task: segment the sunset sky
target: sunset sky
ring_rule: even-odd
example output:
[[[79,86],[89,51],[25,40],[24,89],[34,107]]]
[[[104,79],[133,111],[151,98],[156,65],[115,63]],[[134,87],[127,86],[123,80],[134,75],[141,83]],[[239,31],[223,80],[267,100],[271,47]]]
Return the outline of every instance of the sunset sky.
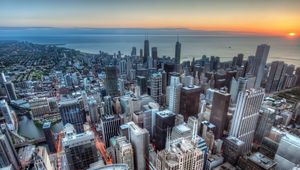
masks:
[[[287,35],[290,33],[300,34],[300,0],[198,0],[96,0],[28,0],[0,0],[0,27],[82,27],[105,28],[184,28],[202,30],[231,31],[250,32],[255,32],[264,34]]]

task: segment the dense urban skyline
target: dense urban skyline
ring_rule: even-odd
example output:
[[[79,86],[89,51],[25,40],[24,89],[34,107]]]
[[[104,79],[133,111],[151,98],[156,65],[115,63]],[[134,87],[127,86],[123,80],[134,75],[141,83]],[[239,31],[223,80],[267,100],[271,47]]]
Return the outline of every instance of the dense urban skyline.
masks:
[[[185,1],[171,1],[167,0],[159,1],[137,1],[133,0],[125,1],[70,1],[66,0],[60,1],[38,1],[34,0],[26,1],[14,1],[1,0],[0,13],[1,27],[81,27],[104,28],[184,28],[196,30],[223,31],[254,32],[266,35],[285,35],[294,36],[300,32],[300,13],[299,9],[300,5],[300,1],[293,0],[281,1],[277,0],[267,1],[251,1],[251,4],[247,1],[197,1],[193,0]]]

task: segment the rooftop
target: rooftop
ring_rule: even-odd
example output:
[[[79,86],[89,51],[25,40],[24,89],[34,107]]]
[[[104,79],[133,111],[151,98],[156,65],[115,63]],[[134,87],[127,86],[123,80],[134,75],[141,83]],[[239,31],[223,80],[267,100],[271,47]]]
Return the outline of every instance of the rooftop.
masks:
[[[265,169],[269,169],[275,166],[277,163],[264,155],[262,153],[258,152],[257,152],[253,154],[249,157],[249,160],[253,162],[259,166]]]

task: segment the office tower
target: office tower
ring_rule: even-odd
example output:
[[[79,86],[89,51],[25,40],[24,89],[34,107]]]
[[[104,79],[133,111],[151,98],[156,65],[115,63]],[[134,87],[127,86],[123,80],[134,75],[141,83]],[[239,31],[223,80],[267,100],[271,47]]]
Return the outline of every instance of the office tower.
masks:
[[[169,110],[164,110],[156,113],[156,119],[155,124],[156,122],[155,141],[155,145],[158,150],[161,150],[165,148],[167,133],[167,131],[175,126],[175,120],[176,114]]]
[[[220,139],[222,138],[225,127],[225,125],[227,121],[227,114],[229,106],[230,100],[231,95],[224,90],[222,89],[220,90],[215,92],[214,94],[211,112],[210,118],[210,122],[216,126],[214,133],[216,139]]]
[[[17,96],[15,91],[15,87],[13,83],[11,82],[6,82],[5,84],[6,94],[8,98],[9,101],[13,100],[17,100]]]
[[[243,154],[242,148],[243,149],[245,143],[237,138],[232,136],[230,136],[225,139],[224,140],[224,148],[223,153],[225,160],[234,165],[237,163],[239,156]]]
[[[180,78],[175,76],[171,76],[170,84],[169,89],[169,96],[168,102],[169,110],[175,113],[175,114],[179,114],[180,104],[180,100],[182,84],[180,82]]]
[[[154,73],[151,75],[150,82],[150,89],[151,87],[150,92],[151,96],[157,103],[161,104],[162,90],[162,76],[160,72],[156,73]]]
[[[240,92],[237,102],[236,110],[234,114],[230,131],[230,135],[236,137],[244,142],[245,142],[244,149],[243,147],[243,152],[246,153],[250,151],[251,150],[251,146],[254,136],[256,126],[259,115],[259,111],[265,94],[263,89],[250,89],[243,92]]]
[[[260,87],[264,76],[264,72],[266,63],[268,56],[270,48],[270,46],[265,44],[262,44],[257,47],[255,58],[255,63],[254,76],[256,76],[255,87],[255,88],[259,88]]]
[[[134,169],[140,170],[145,169],[147,169],[147,163],[149,160],[149,142],[150,138],[149,133],[146,129],[143,129],[138,126],[132,122],[128,122],[129,134],[129,139],[132,145],[134,152]]]
[[[118,89],[118,85],[117,68],[114,66],[107,66],[105,69],[106,78],[105,79],[105,87],[107,91],[107,94],[111,96],[117,96],[119,94]]]
[[[243,65],[243,61],[244,55],[240,53],[240,54],[237,55],[237,61],[236,65],[240,67]]]
[[[88,97],[88,101],[89,113],[90,119],[93,124],[96,123],[100,122],[99,121],[99,117],[98,108],[97,102],[94,97],[90,97],[89,99]]]
[[[125,59],[121,59],[121,61],[119,61],[119,66],[118,64],[119,69],[118,67],[119,71],[119,72],[121,75],[125,75],[127,72],[127,66],[126,68],[127,64],[127,61]]]
[[[76,99],[68,99],[66,100],[62,100],[59,104],[59,111],[61,115],[63,123],[65,126],[67,123],[71,123],[75,128],[77,133],[81,133],[84,131],[83,126],[84,122],[85,122],[84,118],[84,114],[81,112],[80,107],[79,101]]]
[[[136,56],[137,55],[136,48],[137,47],[132,47],[131,56]]]
[[[120,136],[118,137],[112,138],[114,145],[115,146],[113,146],[116,153],[116,158],[115,162],[118,163],[123,163],[128,165],[129,169],[130,170],[134,170],[134,163],[133,148],[131,144],[126,138],[125,136]]]
[[[264,137],[268,136],[270,132],[274,122],[275,118],[275,110],[266,107],[269,107],[267,106],[265,107],[264,108],[263,106],[259,112],[259,116],[256,129],[254,138],[254,142],[258,144],[261,144]]]
[[[0,84],[3,84],[7,82],[5,75],[2,71],[0,77]]]
[[[5,122],[10,130],[15,130],[16,124],[16,120],[13,115],[6,101],[4,100],[0,100],[0,112],[3,116],[5,120]]]
[[[136,77],[137,81],[137,84],[140,88],[141,95],[146,94],[147,94],[147,81],[146,77],[142,76],[138,76]]]
[[[1,124],[0,141],[0,168],[3,168],[8,166],[11,164],[14,170],[19,170],[21,165],[18,155],[15,149],[11,138],[10,133],[5,124]]]
[[[43,125],[43,131],[45,135],[46,140],[49,150],[51,153],[55,153],[56,152],[55,143],[54,135],[51,129],[51,122],[45,122]]]
[[[286,79],[286,75],[288,75],[287,73],[288,67],[288,65],[286,64],[284,64],[282,69],[279,81],[277,86],[278,87],[274,86],[273,85],[273,90],[275,90],[275,87],[278,88],[276,90],[279,91],[283,89],[284,87],[284,86]],[[293,75],[289,75],[292,76],[292,77],[295,75],[291,74]]]
[[[40,117],[45,115],[46,114],[47,114],[51,113],[50,106],[47,98],[45,97],[41,98],[34,98],[28,101],[29,105],[30,105],[31,111],[33,117]]]
[[[184,116],[184,120],[187,121],[189,116],[198,116],[196,115],[200,112],[199,111],[200,95],[202,91],[202,89],[198,86],[192,86],[192,87],[185,86],[181,88],[180,105],[180,109],[179,113],[183,115]]]
[[[300,138],[296,136],[287,133],[281,138],[278,149],[276,153],[275,158],[274,160],[278,163],[276,167],[276,169],[280,170],[281,169],[291,169],[294,167],[295,167],[300,164]]]
[[[180,64],[181,50],[181,44],[177,38],[177,41],[175,47],[175,64],[178,65]]]
[[[159,105],[157,103],[151,102],[147,105],[144,105],[143,108],[143,128],[147,129],[150,135],[150,138],[153,139],[155,128],[155,119],[156,111],[157,113],[159,109]]]
[[[143,63],[146,63],[148,58],[150,56],[150,52],[149,49],[150,51],[149,45],[149,41],[147,38],[144,42],[144,50]]]
[[[109,146],[109,142],[110,138],[115,137],[113,136],[118,136],[119,128],[121,124],[121,119],[119,115],[106,115],[100,118],[100,124],[102,128],[103,139],[106,146],[107,147]]]
[[[156,169],[159,170],[201,170],[203,169],[204,161],[204,154],[194,141],[188,139],[182,138],[172,141],[168,138],[167,147],[163,150],[158,152],[156,162]]]
[[[104,111],[106,115],[112,115],[113,113],[112,107],[113,103],[112,105],[112,100],[111,96],[105,96],[104,99]]]
[[[151,49],[151,53],[153,60],[158,60],[158,58],[157,47],[152,47]]]
[[[151,49],[151,53],[153,60],[153,64],[154,68],[157,68],[158,60],[158,56],[157,47],[152,47]]]
[[[271,63],[271,67],[267,81],[266,88],[266,92],[272,92],[277,90],[278,88],[281,77],[282,76],[286,75],[285,74],[284,67],[285,66],[284,62],[280,61],[275,61]],[[281,89],[280,87],[279,89]],[[283,75],[282,74],[283,72]]]
[[[245,91],[247,87],[247,79],[242,77],[239,77],[237,81],[235,78],[232,78],[231,86],[230,90],[231,98],[231,104],[235,105],[237,101],[238,95],[241,91]]]
[[[66,136],[62,139],[62,145],[64,149],[68,163],[70,170],[80,170],[85,169],[90,166],[89,165],[98,161],[98,155],[96,147],[95,138],[94,133],[91,131],[86,131],[86,132],[79,134],[74,134]]]

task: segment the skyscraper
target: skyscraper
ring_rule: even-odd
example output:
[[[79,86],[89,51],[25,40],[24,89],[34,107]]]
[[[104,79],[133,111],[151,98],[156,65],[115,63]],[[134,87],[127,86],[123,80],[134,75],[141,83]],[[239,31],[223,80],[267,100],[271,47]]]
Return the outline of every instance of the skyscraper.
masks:
[[[232,136],[228,136],[224,141],[224,149],[223,153],[225,160],[234,165],[237,163],[239,156],[243,154],[242,150],[243,148],[245,143],[237,138]]]
[[[98,110],[97,101],[93,98],[95,97],[91,97],[89,98],[88,99],[88,103],[89,111],[90,119],[92,123],[98,123],[99,119],[99,115]]]
[[[144,44],[144,50],[143,63],[146,63],[149,56],[149,51],[150,53],[149,49],[150,51],[149,46],[149,40],[147,39],[145,39]]]
[[[1,72],[0,77],[0,84],[3,84],[7,82],[5,75],[3,72]]]
[[[110,140],[113,140],[114,146],[113,146],[116,153],[116,158],[115,162],[118,163],[123,163],[128,165],[129,169],[130,170],[134,170],[134,158],[133,154],[134,154],[132,145],[126,138],[126,136],[120,136],[118,137],[113,138]]]
[[[106,76],[105,81],[105,85],[108,95],[113,96],[117,96],[119,94],[118,89],[118,83],[117,68],[114,66],[107,66],[105,69]]]
[[[257,47],[255,58],[255,63],[254,76],[256,76],[255,87],[255,88],[259,88],[261,85],[263,79],[265,66],[267,61],[268,56],[270,48],[270,46],[265,44],[262,44]]]
[[[168,144],[164,150],[158,152],[157,156],[156,165],[156,169],[159,170],[201,170],[203,169],[204,161],[204,154],[195,142],[189,139],[184,138],[180,138],[180,139],[172,141],[168,140]]]
[[[113,104],[112,101],[113,103],[111,96],[105,96],[104,99],[104,111],[105,113],[104,114],[108,115],[112,115],[113,113],[112,106],[113,108]]]
[[[138,126],[134,123],[133,122],[129,122],[127,123],[129,130],[129,139],[132,145],[134,152],[134,169],[140,170],[147,169],[147,162],[149,159],[149,143],[150,137],[149,132],[145,129],[143,129]]]
[[[103,139],[106,146],[107,147],[109,146],[109,142],[110,138],[115,137],[113,136],[118,136],[119,128],[121,124],[121,119],[119,115],[106,115],[102,117],[101,118],[100,124],[102,128]]]
[[[210,122],[216,126],[216,127],[214,130],[214,134],[216,139],[220,139],[222,138],[225,127],[225,125],[227,121],[227,114],[229,106],[230,100],[230,94],[226,92],[227,91],[220,89],[222,90],[216,91],[214,93],[212,108],[210,118]]]
[[[155,139],[156,139],[155,142],[156,148],[159,150],[161,150],[165,148],[167,133],[168,129],[170,129],[174,127],[175,125],[175,120],[176,114],[169,110],[164,110],[156,113],[156,123],[155,134],[156,132]]]
[[[169,101],[168,107],[169,105],[169,110],[175,113],[175,114],[179,114],[180,104],[180,100],[181,90],[182,84],[180,82],[180,78],[176,76],[171,76],[170,84],[169,89],[169,97],[168,101]]]
[[[250,151],[251,149],[251,145],[253,141],[256,125],[258,120],[259,112],[265,94],[263,89],[250,89],[240,93],[238,97],[236,109],[234,114],[230,131],[230,135],[239,139],[243,141],[245,144],[243,148],[243,152],[245,153]]]
[[[10,164],[12,165],[14,170],[19,170],[21,165],[18,155],[15,149],[11,138],[9,133],[10,133],[5,124],[1,124],[0,139],[0,168],[3,168],[9,166]]]
[[[235,105],[237,101],[238,95],[241,91],[245,91],[247,87],[247,79],[242,77],[239,77],[237,81],[235,78],[232,78],[231,86],[230,90],[231,98],[231,102],[234,106]]]
[[[80,170],[85,169],[90,166],[89,165],[98,161],[98,156],[96,146],[94,133],[92,131],[88,131],[81,134],[77,134],[67,135],[63,138],[62,143],[62,145],[64,149],[70,170]]]
[[[46,141],[49,148],[49,150],[51,153],[55,153],[56,152],[55,143],[54,135],[51,129],[51,122],[45,122],[43,125],[43,131],[45,135]]]
[[[175,47],[175,64],[178,65],[180,64],[181,50],[181,44],[177,38],[177,41]]]
[[[84,118],[84,114],[81,112],[80,107],[79,101],[76,99],[68,99],[66,100],[62,100],[59,104],[59,109],[62,119],[64,125],[68,124],[66,123],[71,123],[75,128],[77,133],[81,133],[84,131],[83,126],[84,122],[85,122]]]
[[[140,88],[140,93],[141,95],[146,94],[147,94],[147,81],[146,77],[142,76],[138,76],[136,77],[137,79],[137,84]]]
[[[185,86],[181,88],[180,107],[180,112],[178,112],[184,116],[184,120],[187,121],[189,116],[198,116],[196,115],[200,112],[199,111],[200,95],[202,91],[202,90],[199,86],[187,87],[189,86]]]
[[[1,112],[4,118],[5,118],[5,122],[10,130],[15,130],[15,123],[16,123],[11,111],[6,101],[4,100],[0,100],[0,114]]]
[[[151,84],[150,88],[151,88],[150,92],[151,96],[157,103],[161,104],[162,90],[162,76],[160,72],[156,73],[154,73],[151,75],[150,82],[150,86]]]
[[[6,93],[9,101],[14,100],[18,99],[17,98],[16,92],[15,91],[15,87],[13,83],[11,82],[6,82],[5,85]]]

